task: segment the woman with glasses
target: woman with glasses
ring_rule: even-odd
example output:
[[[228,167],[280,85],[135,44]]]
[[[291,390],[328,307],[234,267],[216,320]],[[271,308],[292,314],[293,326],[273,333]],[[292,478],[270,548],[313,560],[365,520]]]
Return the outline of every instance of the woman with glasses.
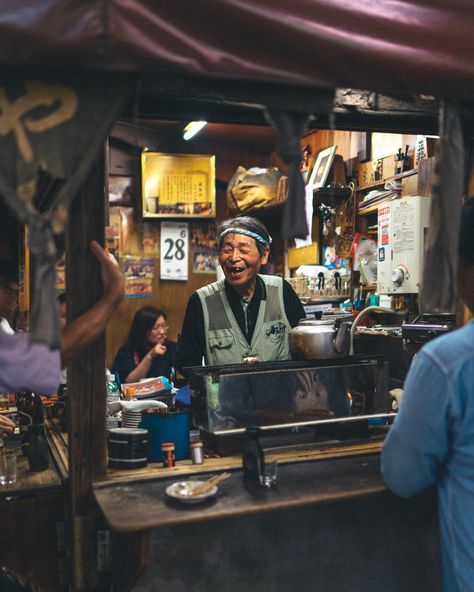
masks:
[[[166,311],[150,306],[146,306],[137,311],[133,319],[127,341],[119,350],[113,363],[112,371],[118,374],[122,383],[136,382],[141,379],[162,376],[170,378],[174,371],[173,365],[176,348],[176,343],[167,340],[168,327]]]

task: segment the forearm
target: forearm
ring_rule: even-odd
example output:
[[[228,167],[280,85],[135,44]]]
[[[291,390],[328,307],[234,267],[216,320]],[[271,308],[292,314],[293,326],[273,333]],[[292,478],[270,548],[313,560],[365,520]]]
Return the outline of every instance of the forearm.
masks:
[[[61,349],[61,363],[64,368],[76,354],[84,348],[95,342],[105,329],[108,322],[121,299],[110,295],[104,296],[90,309],[79,317],[67,324],[63,331],[63,345]]]
[[[136,382],[141,379],[146,377],[148,373],[152,363],[152,358],[150,354],[147,354],[140,362],[127,376],[125,380],[126,383],[132,382]]]

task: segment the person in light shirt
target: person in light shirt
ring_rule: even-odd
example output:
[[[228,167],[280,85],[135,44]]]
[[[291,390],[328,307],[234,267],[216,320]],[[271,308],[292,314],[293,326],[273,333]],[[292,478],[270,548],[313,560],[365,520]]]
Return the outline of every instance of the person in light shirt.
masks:
[[[28,333],[9,334],[0,328],[0,392],[16,392],[22,390],[36,391],[45,394],[55,393],[60,382],[61,370],[76,354],[96,340],[104,330],[112,314],[122,300],[125,289],[125,280],[118,264],[114,257],[105,251],[96,241],[92,241],[90,247],[99,264],[104,291],[102,296],[89,310],[66,325],[63,331],[63,344],[61,350],[52,350],[44,344],[31,342]]]

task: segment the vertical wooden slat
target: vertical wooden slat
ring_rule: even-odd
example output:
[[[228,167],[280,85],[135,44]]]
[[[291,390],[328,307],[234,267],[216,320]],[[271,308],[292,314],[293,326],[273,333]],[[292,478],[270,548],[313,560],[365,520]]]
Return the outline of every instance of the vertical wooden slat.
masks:
[[[74,590],[92,590],[96,587],[95,570],[96,539],[93,518],[97,512],[91,489],[92,480],[104,477],[106,470],[105,433],[105,341],[103,335],[95,343],[75,357],[68,368],[68,423],[69,445],[69,511],[72,546]],[[105,160],[102,154],[74,201],[71,211],[66,247],[66,283],[68,318],[73,319],[89,309],[102,293],[99,267],[95,258],[90,251],[90,242],[93,238],[103,244],[104,230],[104,206]]]

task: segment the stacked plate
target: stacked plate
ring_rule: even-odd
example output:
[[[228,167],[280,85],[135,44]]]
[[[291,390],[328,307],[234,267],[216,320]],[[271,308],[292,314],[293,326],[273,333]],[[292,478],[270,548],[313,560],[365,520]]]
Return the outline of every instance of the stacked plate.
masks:
[[[141,421],[141,413],[133,411],[126,411],[125,408],[122,412],[122,428],[137,428]]]

